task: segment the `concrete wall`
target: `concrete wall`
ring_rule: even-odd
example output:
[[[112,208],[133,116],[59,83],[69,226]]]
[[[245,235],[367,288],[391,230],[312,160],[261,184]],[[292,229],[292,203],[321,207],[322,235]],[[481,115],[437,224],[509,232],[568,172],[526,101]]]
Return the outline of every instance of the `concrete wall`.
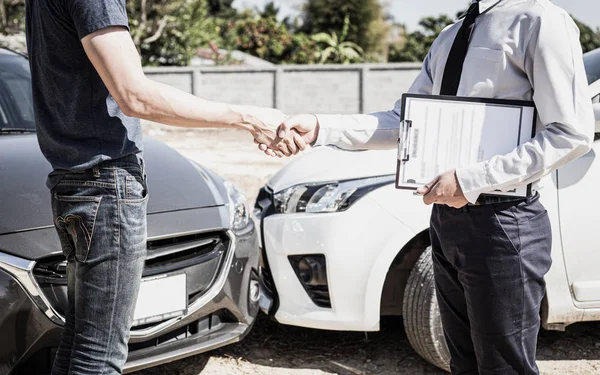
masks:
[[[420,64],[401,63],[397,64],[318,65],[320,66],[286,65],[269,68],[225,67],[175,68],[145,68],[146,74],[153,80],[165,83],[204,98],[236,104],[247,104],[277,108],[289,114],[302,113],[338,113],[342,114],[367,113],[391,109],[396,101],[408,89],[420,70]]]

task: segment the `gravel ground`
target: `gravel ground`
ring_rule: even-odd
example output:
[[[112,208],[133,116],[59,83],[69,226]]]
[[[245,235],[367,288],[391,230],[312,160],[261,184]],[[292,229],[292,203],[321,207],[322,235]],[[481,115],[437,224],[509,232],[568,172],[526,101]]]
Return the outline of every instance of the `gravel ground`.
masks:
[[[400,318],[385,318],[382,323],[382,332],[371,333],[323,331],[281,325],[261,315],[249,335],[242,342],[215,351],[135,373],[135,375],[308,375],[335,374],[345,375],[390,374],[446,374],[420,359],[411,348],[406,338]],[[269,158],[258,153],[249,135],[236,131],[172,131],[165,127],[150,124],[147,128],[149,134],[164,141],[185,155],[199,162],[232,181],[253,201],[259,188],[267,181],[270,176],[289,161]],[[538,364],[543,375],[600,375],[600,322],[573,324],[564,332],[541,331],[539,339]]]

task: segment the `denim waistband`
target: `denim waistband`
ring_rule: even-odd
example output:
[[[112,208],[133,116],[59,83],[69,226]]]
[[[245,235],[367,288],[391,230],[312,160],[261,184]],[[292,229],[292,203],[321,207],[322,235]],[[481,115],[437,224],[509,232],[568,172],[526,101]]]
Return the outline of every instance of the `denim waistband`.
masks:
[[[140,166],[143,162],[143,158],[141,154],[131,154],[120,158],[104,161],[95,166],[100,168],[113,167],[118,167],[129,166],[133,165],[136,166]]]
[[[88,170],[85,172],[91,172],[98,177],[100,170],[114,169],[119,168],[139,168],[141,172],[145,175],[146,172],[144,160],[141,154],[132,154],[125,156],[121,158],[109,160],[102,162]]]

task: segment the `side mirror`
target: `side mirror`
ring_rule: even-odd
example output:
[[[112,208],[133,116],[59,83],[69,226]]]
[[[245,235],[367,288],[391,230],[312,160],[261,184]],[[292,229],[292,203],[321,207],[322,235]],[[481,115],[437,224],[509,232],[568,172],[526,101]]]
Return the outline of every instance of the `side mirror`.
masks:
[[[595,103],[593,104],[595,119],[595,132],[596,134],[600,134],[600,103]]]

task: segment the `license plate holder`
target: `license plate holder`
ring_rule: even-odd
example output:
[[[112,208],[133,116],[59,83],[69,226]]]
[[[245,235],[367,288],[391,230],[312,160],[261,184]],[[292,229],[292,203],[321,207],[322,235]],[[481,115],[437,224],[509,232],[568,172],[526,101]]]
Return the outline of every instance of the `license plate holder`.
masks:
[[[186,314],[188,309],[187,282],[187,277],[185,273],[181,273],[174,275],[161,275],[143,279],[141,283],[137,302],[134,314],[133,327],[137,326],[149,324],[166,320]]]

